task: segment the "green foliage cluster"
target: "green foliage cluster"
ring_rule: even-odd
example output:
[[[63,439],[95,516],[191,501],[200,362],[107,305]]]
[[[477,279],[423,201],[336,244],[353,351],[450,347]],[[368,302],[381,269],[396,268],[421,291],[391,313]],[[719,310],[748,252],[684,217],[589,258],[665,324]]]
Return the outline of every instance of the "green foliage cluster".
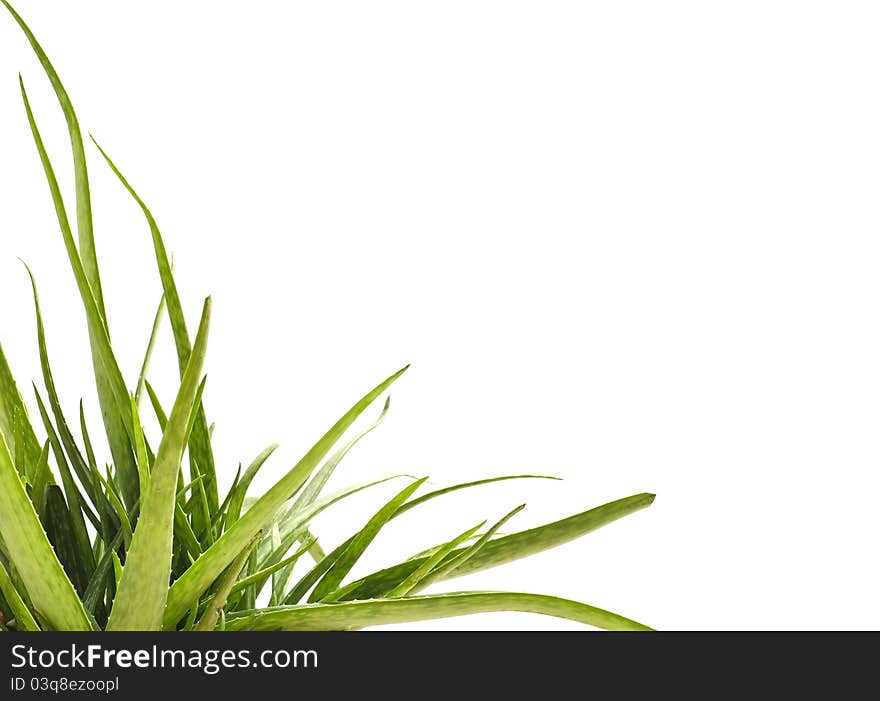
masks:
[[[94,240],[85,145],[73,106],[55,70],[30,29],[6,0],[1,0],[21,28],[52,84],[67,123],[75,173],[75,217],[72,224],[22,81],[21,95],[85,313],[104,432],[113,464],[99,466],[81,405],[75,433],[57,397],[34,277],[33,288],[43,389],[33,387],[40,420],[32,422],[1,348],[0,359],[0,628],[12,630],[337,630],[490,611],[527,611],[567,618],[600,628],[638,630],[646,627],[612,612],[556,597],[510,592],[420,593],[433,583],[528,556],[571,540],[653,503],[652,494],[636,494],[533,529],[501,535],[498,530],[523,507],[516,508],[495,524],[479,523],[399,563],[350,582],[351,571],[386,523],[427,502],[459,490],[511,479],[541,478],[533,475],[505,475],[451,486],[415,496],[426,480],[400,475],[360,484],[326,495],[325,485],[349,450],[384,419],[389,401],[371,427],[346,440],[350,428],[407,369],[394,373],[365,394],[262,497],[249,497],[248,488],[275,448],[269,447],[237,474],[225,496],[218,489],[211,430],[202,400],[211,303],[206,299],[195,337],[191,337],[165,245],[152,213],[104,151],[97,149],[144,214],[151,234],[162,297],[140,373],[130,390],[113,352]],[[390,479],[400,479],[407,484],[346,540],[326,554],[309,528],[313,518],[354,494]],[[162,315],[169,315],[181,379],[169,413],[148,381],[149,362]],[[149,437],[140,416],[147,400],[161,427],[161,436]],[[312,561],[303,575],[294,577],[296,564],[305,557]]]

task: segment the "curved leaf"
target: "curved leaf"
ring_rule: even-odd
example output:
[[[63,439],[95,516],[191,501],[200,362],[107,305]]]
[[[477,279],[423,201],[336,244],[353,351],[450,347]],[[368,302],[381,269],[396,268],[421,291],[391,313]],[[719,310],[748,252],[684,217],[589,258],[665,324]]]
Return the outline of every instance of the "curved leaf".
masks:
[[[350,543],[317,585],[312,595],[314,600],[333,600],[331,596],[372,541],[403,503],[426,481],[426,477],[417,480],[403,489],[384,505],[353,538]]]
[[[307,525],[316,516],[329,507],[346,498],[369,488],[397,478],[412,476],[401,474],[394,474],[351,485],[314,502],[309,506],[299,511],[293,517],[288,513],[281,522],[274,524],[277,528],[277,543],[273,539],[264,539],[260,546],[266,546],[260,551],[256,551],[256,566],[261,570],[273,568],[271,573],[277,573],[279,569],[274,567],[290,549],[297,540],[310,541],[310,548],[314,546],[316,539],[308,533]],[[278,575],[278,582],[273,588],[273,598],[281,599],[283,592],[278,590],[283,586],[281,579],[286,585],[286,578],[290,574],[285,572]],[[255,596],[266,582],[260,580],[254,592]]]
[[[418,569],[385,595],[390,598],[402,597],[407,595],[444,560],[449,553],[470,538],[481,528],[485,525],[486,520],[465,531],[441,546],[423,562]]]
[[[259,471],[278,446],[277,444],[272,444],[262,451],[252,462],[245,471],[240,480],[236,481],[230,491],[229,504],[227,512],[227,517],[226,521],[229,526],[239,519],[247,490]]]
[[[94,242],[89,183],[82,135],[72,103],[58,75],[38,41],[22,18],[6,0],[0,0],[7,8],[24,33],[51,83],[67,123],[74,164],[78,236],[80,253],[83,269],[94,296],[101,319],[106,323],[103,298]]]
[[[549,524],[511,534],[486,543],[480,552],[454,571],[455,576],[486,569],[528,556],[570,541],[627,515],[647,507],[654,501],[655,494],[643,493],[618,500]],[[369,575],[361,580],[361,585],[349,593],[345,599],[366,599],[380,596],[404,580],[424,562],[425,558],[418,558],[404,562]],[[462,550],[451,552],[449,557],[456,557]]]
[[[165,629],[172,628],[184,616],[194,600],[201,596],[210,585],[231,562],[252,537],[303,484],[315,468],[363,411],[410,367],[406,366],[382,382],[361,398],[306,454],[287,474],[249,508],[172,586],[169,592],[164,624]]]
[[[294,501],[290,509],[292,514],[310,505],[318,496],[341,461],[358,442],[380,425],[386,416],[390,407],[390,396],[385,403],[379,417],[369,426],[355,436],[339,449],[332,454],[315,474]]]
[[[28,414],[1,346],[0,347],[0,432],[9,446],[14,444],[16,436],[14,428],[17,421],[20,427],[18,434],[23,438],[18,442],[22,445],[15,445],[16,462],[21,462],[19,456],[23,456],[25,464],[28,468],[26,476],[29,480],[33,480],[37,467],[40,454],[40,446],[33,428],[28,418]],[[20,472],[24,473],[22,465],[16,465]]]
[[[215,627],[229,595],[238,577],[245,565],[249,554],[260,538],[262,532],[258,532],[227,569],[221,579],[214,595],[198,622],[193,626],[193,630],[200,631],[210,631]]]
[[[151,233],[156,260],[177,353],[180,376],[183,377],[192,351],[185,319],[171,264],[160,231],[152,214],[144,202],[95,139],[91,137],[93,142],[113,172],[141,209],[147,221]],[[189,442],[191,458],[190,479],[196,479],[198,469],[205,478],[204,488],[210,509],[200,511],[193,525],[198,532],[210,527],[210,510],[216,510],[219,503],[214,459],[206,417],[203,407],[199,405],[196,410],[195,421]]]
[[[41,525],[14,465],[4,438],[0,435],[0,528],[9,556],[21,579],[34,609],[34,613],[56,630],[91,631],[91,623],[73,586],[64,571]]]
[[[410,588],[410,593],[416,593],[433,582],[452,577],[454,571],[462,566],[469,560],[480,552],[500,528],[515,515],[525,508],[525,504],[521,504],[506,514],[489,528],[477,541],[463,549],[459,554],[444,559],[423,578]]]
[[[332,566],[349,545],[354,535],[323,558],[308,572],[304,575],[285,597],[284,603],[290,605],[298,603],[316,583]],[[459,484],[433,491],[404,504],[393,514],[391,518],[396,518],[414,507],[436,498],[462,489],[515,479],[557,479],[559,478],[536,475],[505,475],[500,477],[487,478]],[[401,578],[390,582],[387,587],[372,594],[377,597],[397,585],[416,570],[427,558],[411,558],[407,561],[415,565],[404,572]],[[346,594],[344,598],[349,598],[348,593],[358,587],[346,587]]]
[[[16,624],[19,630],[32,631],[40,631],[39,626],[14,585],[9,575],[2,562],[0,562],[0,591],[12,612],[16,620]]]
[[[614,613],[585,604],[556,597],[522,593],[500,592],[464,592],[425,596],[271,608],[258,612],[248,612],[226,618],[225,630],[293,630],[298,631],[353,630],[365,627],[425,620],[487,612],[514,611],[535,613],[563,618],[599,628],[622,631],[647,631],[651,628]]]
[[[172,546],[177,484],[181,460],[186,446],[185,433],[194,404],[206,351],[211,305],[209,297],[205,303],[194,349],[163,435],[150,478],[149,490],[144,498],[106,630],[161,630],[171,570]]]
[[[20,77],[20,90],[31,130],[45,173],[70,264],[85,308],[98,393],[108,439],[116,468],[120,478],[123,496],[130,509],[137,500],[139,487],[137,469],[128,437],[131,433],[131,416],[128,392],[112,351],[108,332],[102,309],[98,302],[73,237],[58,183],[29,103],[23,81]],[[6,0],[0,0],[8,7]]]

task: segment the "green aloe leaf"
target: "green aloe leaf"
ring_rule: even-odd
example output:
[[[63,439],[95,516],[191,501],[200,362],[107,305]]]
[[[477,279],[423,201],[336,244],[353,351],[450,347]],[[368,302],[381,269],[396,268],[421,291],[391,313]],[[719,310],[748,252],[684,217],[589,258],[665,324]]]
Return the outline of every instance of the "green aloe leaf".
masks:
[[[145,381],[145,385],[155,414],[161,430],[164,431],[168,418],[156,393],[149,381]]]
[[[33,480],[40,452],[40,446],[33,428],[28,418],[28,414],[1,346],[0,347],[0,433],[9,445],[15,445],[15,454],[25,454],[27,465],[31,466],[29,473],[25,475],[29,480]],[[19,423],[19,439],[16,440],[15,424]]]
[[[396,518],[415,507],[442,496],[461,490],[510,480],[527,479],[558,479],[558,478],[539,475],[503,475],[454,485],[432,491],[401,505],[391,518]],[[315,564],[313,568],[301,578],[284,599],[284,604],[291,605],[298,603],[305,595],[333,565],[350,544],[354,535]],[[407,561],[415,564],[404,573],[402,578],[391,582],[388,587],[373,595],[378,596],[400,583],[402,579],[410,575],[424,562],[425,558],[411,558]],[[346,598],[348,591],[348,586],[346,590]]]
[[[126,549],[129,547],[133,533],[131,525],[126,511],[114,488],[105,477],[96,471],[97,476],[106,489],[106,494],[111,506],[120,520],[122,536]]]
[[[390,398],[387,398],[379,417],[369,426],[360,432],[330,456],[303,489],[289,509],[289,514],[293,515],[310,505],[317,498],[336,469],[341,461],[357,443],[381,424],[385,418],[390,408]],[[272,604],[278,603],[283,597],[283,591],[292,574],[293,564],[278,573],[273,580],[273,593],[271,599]],[[316,563],[322,560],[326,555],[316,539],[311,536],[307,529],[303,529],[302,536],[311,540],[312,546],[309,552]]]
[[[84,406],[82,400],[80,400],[79,407],[80,427],[87,459],[93,474],[97,472],[97,462],[87,425],[85,418]]]
[[[227,616],[225,630],[292,630],[296,631],[353,630],[365,627],[409,622],[480,613],[506,611],[519,611],[559,617],[606,630],[629,631],[646,631],[650,628],[617,614],[579,602],[543,595],[506,592],[464,592],[390,599],[281,607]]]
[[[95,613],[101,596],[108,583],[108,578],[112,575],[113,569],[112,556],[123,543],[123,531],[120,529],[111,541],[107,543],[104,551],[82,599],[83,605],[88,612]]]
[[[108,630],[161,630],[171,570],[172,544],[176,498],[176,487],[182,458],[185,448],[185,434],[198,388],[206,351],[211,306],[209,297],[205,302],[195,346],[162,438],[150,478],[150,489],[144,497],[107,627]]]
[[[428,586],[432,583],[452,576],[454,571],[459,568],[478,553],[484,547],[503,525],[524,508],[526,504],[522,504],[513,509],[491,526],[477,541],[463,549],[459,554],[442,559],[424,576],[410,586],[407,592],[414,594]],[[430,559],[436,558],[435,553]]]
[[[39,626],[16,588],[2,562],[0,562],[0,591],[12,612],[16,620],[16,625],[20,630],[31,631],[40,631]]]
[[[80,253],[85,274],[94,295],[101,318],[105,319],[103,298],[94,243],[89,182],[83,140],[76,115],[68,95],[57,73],[34,35],[21,17],[6,0],[0,0],[10,12],[24,33],[48,77],[56,95],[67,123],[73,157],[75,178],[77,221]]]
[[[264,569],[271,568],[283,558],[297,540],[310,540],[310,547],[314,545],[316,539],[308,534],[307,525],[313,518],[329,507],[361,491],[394,479],[412,476],[401,474],[395,474],[351,485],[327,496],[292,514],[288,513],[273,523],[271,534],[273,538],[264,538],[256,552],[257,568]],[[283,592],[279,591],[286,573],[278,574],[278,583],[273,589],[273,600],[280,600]],[[264,579],[255,587],[254,596],[258,594],[265,583]],[[277,533],[277,543],[274,541]]]
[[[140,417],[136,397],[130,396],[130,406],[132,421],[133,434],[131,440],[134,451],[139,478],[139,493],[144,494],[149,483],[150,473],[152,466],[147,450],[146,439]]]
[[[213,630],[226,603],[228,597],[252,550],[260,539],[262,532],[258,532],[227,569],[221,578],[216,591],[199,621],[193,626],[193,630],[200,631],[208,631]]]
[[[46,534],[66,572],[79,595],[84,593],[95,568],[93,554],[87,539],[83,541],[84,531],[80,533],[78,526],[82,525],[81,519],[77,525],[74,516],[74,512],[82,519],[76,510],[69,508],[60,487],[53,485],[47,489],[46,514]]]
[[[181,543],[185,551],[186,556],[194,560],[198,558],[203,551],[200,543],[180,503],[175,503],[174,526],[174,532],[175,536]]]
[[[276,563],[238,580],[232,588],[231,593],[235,593],[253,585],[260,587],[271,575],[288,566],[291,566],[308,551],[313,544],[313,538],[310,538],[296,551],[291,555]]]
[[[140,407],[143,393],[145,388],[146,377],[149,369],[162,320],[166,306],[164,292],[160,300],[154,319],[141,366],[135,393],[135,401],[138,408]]]
[[[99,488],[93,472],[82,455],[67,422],[61,407],[49,361],[46,336],[35,278],[29,267],[25,265],[31,283],[37,324],[38,348],[45,388],[62,446],[72,468],[94,508],[100,513],[109,513],[110,505],[104,497]],[[66,482],[65,491],[69,490]]]
[[[278,560],[293,544],[297,540],[309,538],[304,531],[313,518],[329,507],[351,496],[364,490],[391,480],[405,477],[416,479],[410,475],[399,473],[376,478],[347,486],[320,499],[311,503],[306,507],[294,511],[292,510],[278,515],[274,521],[277,528],[280,546],[275,546],[268,539],[264,539],[257,551],[259,566],[264,567]]]
[[[486,544],[480,552],[452,573],[457,576],[489,568],[526,557],[573,540],[625,516],[647,507],[654,501],[654,494],[642,493],[611,502],[606,504],[552,523],[501,537]],[[379,596],[396,586],[413,572],[424,562],[424,558],[409,560],[369,575],[361,580],[361,585],[347,595],[347,599],[366,599]],[[449,557],[455,557],[461,552],[454,552]]]
[[[403,597],[410,593],[421,582],[445,559],[448,554],[460,545],[466,542],[480,529],[485,525],[486,521],[484,521],[469,529],[468,529],[438,548],[419,567],[402,582],[386,594],[387,598]]]
[[[38,465],[31,488],[31,499],[38,515],[44,523],[43,516],[45,507],[47,488],[52,482],[52,476],[48,461],[49,447],[49,441],[47,440],[43,447],[39,458]]]
[[[230,526],[239,519],[248,488],[258,472],[277,448],[278,444],[272,444],[262,451],[252,462],[241,476],[241,478],[235,482],[231,488],[228,503],[226,523]]]
[[[319,495],[341,461],[357,443],[381,424],[389,411],[390,405],[390,396],[385,403],[379,417],[369,426],[355,436],[330,456],[298,495],[290,509],[291,513],[295,513],[311,504]]]
[[[65,573],[44,531],[13,462],[4,438],[0,435],[0,529],[8,554],[24,585],[29,599],[34,607],[34,612],[54,630],[91,630],[91,623],[71,582]]]
[[[312,601],[333,601],[332,595],[370,544],[399,508],[427,480],[425,476],[404,488],[375,513],[366,524],[356,535],[316,586],[312,596]]]
[[[504,536],[499,529],[523,507],[513,510],[485,531],[485,522],[395,565],[345,584],[375,538],[391,520],[431,500],[469,487],[541,475],[512,475],[465,482],[414,497],[424,480],[414,481],[379,508],[357,532],[326,554],[309,528],[315,516],[324,509],[388,477],[348,487],[324,498],[323,490],[346,454],[387,416],[389,399],[375,423],[350,438],[347,431],[407,368],[393,374],[361,398],[261,498],[247,493],[275,446],[261,453],[245,471],[240,466],[222,504],[219,499],[212,435],[202,401],[205,380],[203,372],[211,305],[207,299],[192,344],[166,245],[151,210],[96,141],[95,146],[147,220],[162,291],[135,386],[130,391],[113,352],[96,252],[86,154],[77,116],[62,82],[36,38],[7,0],[0,0],[24,33],[56,95],[67,126],[74,176],[75,228],[20,77],[22,99],[84,312],[106,443],[99,467],[80,403],[81,443],[68,426],[53,378],[36,284],[29,269],[37,320],[38,352],[46,392],[34,391],[47,439],[42,449],[1,347],[0,353],[0,630],[349,630],[378,625],[492,611],[526,611],[566,618],[611,630],[648,630],[645,626],[608,611],[556,597],[512,592],[468,592],[423,596],[418,593],[433,583],[498,565],[557,546],[653,503],[653,494],[637,494],[548,524]],[[163,314],[168,313],[181,381],[170,415],[166,414],[147,377]],[[155,453],[141,421],[141,404],[146,390],[161,429],[161,440]],[[306,552],[316,563],[287,593],[294,566]],[[270,580],[269,606],[256,604]],[[50,451],[58,469],[59,484],[55,484],[49,461]],[[188,459],[188,480],[180,466]]]
[[[35,396],[39,411],[48,435],[48,440],[52,448],[61,476],[67,500],[71,507],[72,522],[68,525],[74,528],[80,541],[84,548],[88,548],[88,539],[83,514],[90,520],[96,529],[100,527],[99,519],[84,501],[78,487],[71,473],[59,439],[49,417],[44,404],[35,386]]]
[[[453,485],[429,492],[404,504],[395,516],[399,516],[414,508],[415,508],[426,502],[457,491],[465,489],[512,480],[529,479],[533,479],[554,480],[559,481],[559,477],[531,474],[518,474],[514,475],[505,475],[482,479]]]
[[[96,140],[92,137],[93,142],[111,169],[141,209],[147,221],[152,237],[155,255],[178,357],[179,370],[182,378],[188,363],[192,351],[185,319],[171,264],[158,226],[151,212],[144,202]],[[205,478],[204,486],[210,510],[202,512],[194,525],[195,531],[201,531],[210,526],[210,513],[217,509],[219,500],[213,453],[204,409],[199,405],[189,444],[191,460],[191,480],[197,476],[195,462]]]
[[[120,477],[123,495],[129,508],[138,500],[138,473],[128,437],[131,433],[131,424],[128,392],[113,354],[102,309],[98,302],[73,237],[60,189],[29,103],[23,81],[20,79],[21,92],[28,120],[47,180],[70,263],[84,304],[95,370],[97,388],[109,444],[116,468]],[[6,0],[0,0],[7,6]]]
[[[268,522],[283,504],[297,492],[320,462],[367,407],[387,390],[389,386],[407,370],[406,366],[386,379],[361,398],[306,454],[288,473],[251,506],[170,588],[164,623],[165,628],[172,628],[183,616],[193,601],[203,593],[245,546],[252,536]]]
[[[240,480],[242,475],[242,464],[239,462],[235,475],[225,498],[212,518],[212,524],[217,532],[222,532],[225,528],[227,520],[229,506],[232,498],[236,492]]]

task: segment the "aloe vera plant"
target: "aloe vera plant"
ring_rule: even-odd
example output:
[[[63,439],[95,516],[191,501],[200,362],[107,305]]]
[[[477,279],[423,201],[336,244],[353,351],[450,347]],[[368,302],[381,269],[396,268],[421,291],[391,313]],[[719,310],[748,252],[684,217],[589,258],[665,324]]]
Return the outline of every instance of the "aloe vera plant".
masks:
[[[513,479],[541,479],[539,475],[501,475],[422,493],[425,479],[398,475],[407,483],[351,536],[326,554],[311,530],[313,518],[356,493],[392,478],[385,477],[325,495],[325,484],[352,447],[379,424],[389,408],[387,399],[378,419],[365,430],[346,440],[350,429],[408,368],[397,371],[368,391],[260,498],[247,495],[252,480],[268,461],[275,446],[261,452],[221,498],[202,393],[211,306],[206,299],[195,337],[191,338],[165,244],[152,213],[107,154],[96,143],[97,151],[142,211],[152,239],[162,296],[139,377],[127,384],[112,350],[93,233],[86,147],[73,106],[53,66],[25,22],[6,0],[0,0],[24,33],[52,85],[67,123],[75,173],[75,217],[70,217],[22,82],[22,99],[85,314],[110,465],[99,466],[81,404],[77,434],[60,407],[49,359],[49,345],[32,276],[44,391],[34,388],[40,422],[33,422],[0,347],[0,627],[11,630],[347,630],[376,625],[502,610],[536,612],[613,630],[644,630],[648,627],[609,611],[561,598],[517,592],[421,593],[437,582],[509,562],[564,543],[652,504],[653,494],[637,494],[537,527],[500,536],[499,530],[521,507],[494,523],[482,522],[431,545],[424,552],[354,581],[349,574],[384,526],[412,509],[457,491]],[[180,370],[180,384],[168,414],[148,379],[149,361],[162,314],[168,314]],[[150,437],[139,415],[146,394],[162,431]]]

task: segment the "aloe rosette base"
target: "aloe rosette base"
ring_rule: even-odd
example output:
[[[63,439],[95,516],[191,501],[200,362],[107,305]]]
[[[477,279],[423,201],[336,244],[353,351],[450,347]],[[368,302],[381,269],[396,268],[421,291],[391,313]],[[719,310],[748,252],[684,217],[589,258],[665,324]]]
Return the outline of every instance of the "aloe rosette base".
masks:
[[[130,390],[113,352],[94,240],[85,144],[73,106],[53,66],[27,25],[6,0],[0,0],[24,33],[52,85],[67,124],[75,174],[75,214],[70,216],[21,80],[22,100],[85,314],[110,465],[99,466],[82,406],[73,429],[62,411],[49,361],[49,345],[32,276],[43,390],[33,387],[40,421],[33,422],[0,348],[0,627],[11,630],[339,630],[493,611],[523,611],[555,616],[610,630],[646,630],[646,626],[609,611],[557,597],[515,592],[421,593],[435,583],[509,562],[564,543],[652,504],[652,494],[636,494],[536,528],[501,535],[499,530],[523,508],[518,506],[497,522],[476,524],[409,558],[354,581],[349,574],[384,526],[395,518],[431,500],[462,490],[514,479],[549,479],[538,475],[502,475],[424,492],[425,480],[403,475],[379,478],[327,494],[324,486],[350,449],[382,421],[390,403],[368,428],[348,438],[354,423],[383,396],[407,368],[395,372],[364,395],[262,497],[247,496],[252,480],[272,456],[274,445],[260,453],[246,469],[240,469],[221,500],[207,419],[202,399],[211,305],[206,299],[195,337],[191,338],[164,241],[152,213],[107,154],[96,143],[97,151],[142,211],[151,235],[162,295],[140,372]],[[350,537],[326,553],[311,529],[313,518],[352,495],[394,478],[406,483]],[[163,315],[168,315],[180,371],[180,383],[169,414],[148,380],[149,362]],[[147,402],[162,432],[150,437],[140,416]]]

